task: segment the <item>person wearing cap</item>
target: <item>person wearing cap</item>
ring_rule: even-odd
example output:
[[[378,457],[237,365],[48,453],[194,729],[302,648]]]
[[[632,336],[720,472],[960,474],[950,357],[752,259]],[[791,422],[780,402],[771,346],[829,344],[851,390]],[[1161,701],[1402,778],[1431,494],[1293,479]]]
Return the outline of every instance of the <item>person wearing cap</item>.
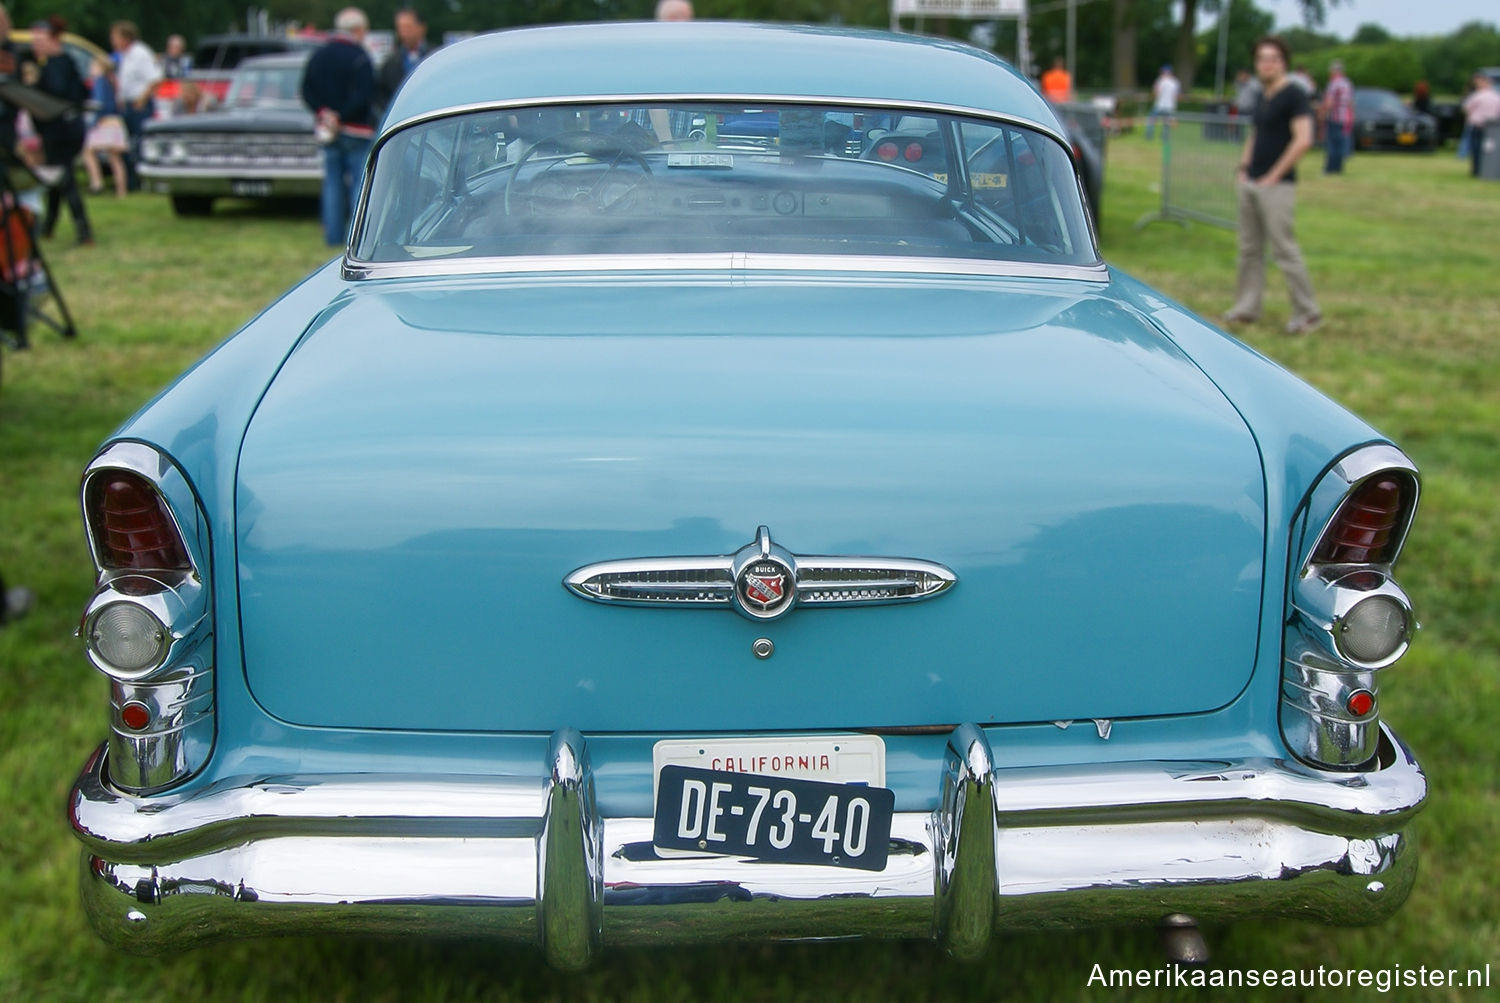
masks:
[[[1148,116],[1145,136],[1147,140],[1152,139],[1155,122],[1159,118],[1163,120],[1163,133],[1164,137],[1176,113],[1177,103],[1181,90],[1181,84],[1172,72],[1172,65],[1166,64],[1162,68],[1152,88],[1153,102],[1152,109]]]

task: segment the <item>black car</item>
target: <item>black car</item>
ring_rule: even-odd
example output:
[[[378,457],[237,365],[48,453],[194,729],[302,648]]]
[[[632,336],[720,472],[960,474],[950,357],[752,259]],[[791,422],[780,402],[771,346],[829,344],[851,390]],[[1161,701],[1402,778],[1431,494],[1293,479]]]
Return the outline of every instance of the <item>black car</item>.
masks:
[[[1437,120],[1431,115],[1413,110],[1393,91],[1379,88],[1356,87],[1354,91],[1354,145],[1357,150],[1390,149],[1432,151],[1440,142]]]
[[[222,110],[148,122],[142,141],[141,177],[149,190],[169,195],[178,215],[201,215],[210,212],[214,198],[228,196],[258,198],[317,198],[321,189],[323,157],[315,138],[313,116],[300,101],[300,84],[308,51],[247,59],[235,72]]]
[[[263,56],[287,53],[308,52],[317,47],[319,40],[315,38],[290,36],[237,34],[203,36],[198,42],[192,54],[192,66],[187,78],[218,101],[225,100],[234,71],[245,60]]]
[[[1105,111],[1097,105],[1082,103],[1068,103],[1053,105],[1064,127],[1078,162],[1088,204],[1097,224],[1100,217],[1108,132],[1105,126]]]

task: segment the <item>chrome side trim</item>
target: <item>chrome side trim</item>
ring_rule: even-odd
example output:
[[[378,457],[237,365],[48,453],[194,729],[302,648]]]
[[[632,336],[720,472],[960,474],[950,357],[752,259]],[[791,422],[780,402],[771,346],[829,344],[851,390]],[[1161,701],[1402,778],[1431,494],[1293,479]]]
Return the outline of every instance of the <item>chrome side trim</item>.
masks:
[[[1411,887],[1417,860],[1402,831],[1425,798],[1426,781],[1406,746],[1382,728],[1381,768],[1357,775],[1315,771],[1294,762],[1264,759],[1217,763],[1141,762],[1102,766],[996,769],[984,731],[966,724],[955,730],[934,781],[942,793],[937,811],[897,811],[887,867],[880,873],[718,856],[662,857],[652,848],[650,818],[600,818],[593,813],[587,751],[576,731],[552,736],[545,777],[360,776],[241,778],[192,794],[132,799],[109,788],[104,748],[91,758],[72,793],[70,819],[84,844],[83,895],[89,919],[104,938],[131,951],[165,951],[224,936],[324,931],[486,936],[539,945],[554,962],[569,965],[591,958],[599,945],[839,937],[937,937],[957,955],[981,954],[993,931],[1156,921],[1174,911],[1207,921],[1278,915],[1342,924],[1378,921],[1397,909]]]
[[[829,606],[880,605],[920,601],[938,596],[957,583],[957,575],[944,565],[919,559],[854,556],[798,556],[773,543],[767,526],[760,526],[756,541],[730,555],[654,557],[605,561],[580,567],[563,578],[564,586],[579,597],[599,603],[653,606],[732,607],[755,621],[773,619],[798,606]],[[751,604],[737,587],[753,563],[766,562],[787,578],[785,596],[766,604]]]
[[[348,280],[552,273],[647,272],[758,271],[905,274],[1047,279],[1107,283],[1111,280],[1106,264],[1076,265],[929,257],[807,255],[734,252],[717,252],[696,254],[574,255],[457,258],[451,259],[436,258],[402,262],[362,262],[345,256],[342,276]]]

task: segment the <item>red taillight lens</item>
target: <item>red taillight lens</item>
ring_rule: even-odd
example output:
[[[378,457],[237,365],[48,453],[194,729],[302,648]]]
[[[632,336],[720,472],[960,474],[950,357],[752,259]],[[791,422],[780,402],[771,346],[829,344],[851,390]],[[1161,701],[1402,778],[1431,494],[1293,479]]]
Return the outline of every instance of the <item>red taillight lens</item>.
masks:
[[[920,143],[912,142],[905,147],[904,156],[907,161],[914,163],[921,160],[923,155],[923,148]]]
[[[94,477],[89,484],[87,511],[99,561],[104,568],[114,570],[189,570],[191,566],[184,544],[161,496],[149,482],[141,476],[123,471],[105,471]]]
[[[877,145],[876,150],[876,156],[883,161],[893,161],[898,155],[899,151],[897,145],[893,142],[884,142]]]
[[[1364,483],[1344,501],[1322,538],[1313,557],[1314,563],[1361,564],[1389,562],[1398,542],[1395,533],[1400,524],[1408,499],[1407,485],[1398,477],[1377,475]]]
[[[151,723],[152,717],[150,709],[140,702],[133,701],[127,703],[121,708],[120,715],[122,723],[132,731],[142,731]]]

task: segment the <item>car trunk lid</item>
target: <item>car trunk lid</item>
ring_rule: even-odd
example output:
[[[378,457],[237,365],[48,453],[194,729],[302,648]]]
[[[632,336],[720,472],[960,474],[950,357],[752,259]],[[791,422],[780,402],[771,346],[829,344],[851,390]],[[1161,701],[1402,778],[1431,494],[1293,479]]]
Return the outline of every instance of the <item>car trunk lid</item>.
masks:
[[[1155,329],[1092,282],[707,276],[691,281],[635,277],[365,283],[319,318],[271,386],[246,432],[239,468],[237,528],[243,646],[251,691],[269,712],[295,723],[350,727],[546,732],[566,725],[593,731],[795,730],[1185,714],[1224,705],[1244,687],[1255,663],[1264,545],[1264,490],[1256,444],[1236,412],[1204,375]],[[955,587],[912,605],[796,609],[768,624],[720,609],[606,606],[581,599],[562,583],[576,568],[605,560],[734,554],[763,526],[792,555],[888,556],[938,562],[958,575]],[[774,642],[774,656],[756,657],[759,640]]]

